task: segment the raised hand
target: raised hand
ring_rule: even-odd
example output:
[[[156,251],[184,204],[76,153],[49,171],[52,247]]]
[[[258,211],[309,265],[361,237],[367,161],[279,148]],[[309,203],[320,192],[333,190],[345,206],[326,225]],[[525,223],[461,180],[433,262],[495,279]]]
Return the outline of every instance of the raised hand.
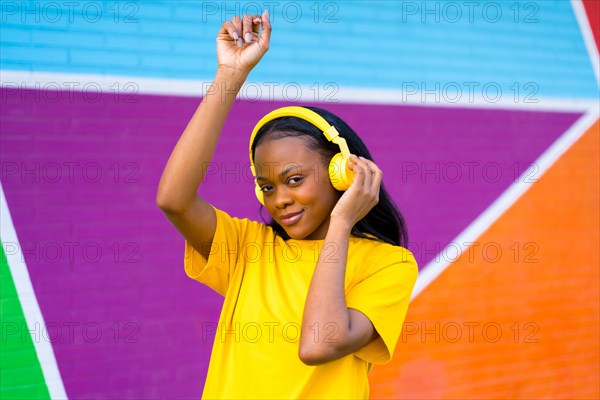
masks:
[[[380,187],[383,173],[374,162],[369,160],[352,155],[349,160],[349,166],[354,172],[354,178],[352,183],[348,189],[344,192],[331,213],[331,218],[343,221],[350,228],[367,215],[372,208],[378,203]]]
[[[246,14],[241,18],[237,16],[223,23],[217,37],[217,56],[219,69],[225,69],[236,72],[248,74],[265,54],[269,48],[271,29],[269,18],[268,9],[261,15],[263,16]],[[262,26],[262,32],[259,31]]]

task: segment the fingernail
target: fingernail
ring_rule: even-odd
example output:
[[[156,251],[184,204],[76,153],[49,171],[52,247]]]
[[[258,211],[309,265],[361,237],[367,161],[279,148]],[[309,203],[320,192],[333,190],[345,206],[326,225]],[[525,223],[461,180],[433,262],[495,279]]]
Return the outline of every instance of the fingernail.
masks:
[[[241,39],[237,39],[237,44],[240,49],[243,45],[242,41]]]
[[[236,42],[239,38],[239,36],[238,36],[237,32],[233,32],[233,37]]]
[[[250,34],[249,32],[244,35],[245,40],[247,43],[251,42],[252,37],[251,32]]]
[[[258,18],[255,18],[254,22],[256,23],[260,23],[261,22],[261,18],[260,17],[256,17]]]
[[[361,156],[358,157],[362,160],[365,160],[365,158]]]

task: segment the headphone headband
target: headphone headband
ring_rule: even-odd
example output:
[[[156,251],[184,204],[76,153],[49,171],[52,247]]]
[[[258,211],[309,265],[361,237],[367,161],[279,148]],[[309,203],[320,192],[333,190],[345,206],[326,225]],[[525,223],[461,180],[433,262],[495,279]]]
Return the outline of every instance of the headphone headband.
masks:
[[[341,152],[345,158],[350,158],[350,153],[346,141],[340,136],[336,128],[328,123],[324,118],[317,113],[307,108],[298,106],[286,106],[272,111],[259,120],[254,128],[250,138],[249,154],[251,170],[254,176],[256,176],[255,168],[253,163],[252,154],[252,146],[255,138],[259,130],[267,123],[275,119],[283,117],[294,117],[302,119],[312,124],[321,130],[327,140],[337,144],[340,148]]]

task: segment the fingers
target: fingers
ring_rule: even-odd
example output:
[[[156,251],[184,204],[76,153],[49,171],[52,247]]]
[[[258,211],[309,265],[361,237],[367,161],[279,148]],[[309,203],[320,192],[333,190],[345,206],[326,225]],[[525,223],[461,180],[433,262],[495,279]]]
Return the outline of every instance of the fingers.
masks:
[[[252,35],[253,39],[258,39],[261,23],[262,25],[262,20],[261,16],[257,15],[252,16]]]
[[[375,163],[362,157],[358,157],[353,154],[350,159],[350,166],[354,173],[354,178],[353,185],[355,186],[364,193],[372,196],[376,203],[379,198],[379,192],[383,173]]]
[[[223,26],[220,33],[223,33],[223,29],[228,34],[230,38],[234,40],[237,44],[239,39],[239,35],[235,26],[231,21],[226,21],[223,25]]]
[[[365,161],[357,156],[352,156],[351,161],[355,162],[350,166],[354,172],[353,184],[360,189],[366,188],[370,189],[372,177],[371,171]]]
[[[271,24],[270,22],[268,8],[263,13],[261,17],[262,28],[262,32],[258,40],[258,44],[262,51],[265,52],[269,49],[271,32],[272,30]]]
[[[253,20],[255,16],[252,16],[248,14],[245,14],[242,21],[243,29],[243,38],[245,43],[249,43],[252,41],[253,35],[252,36],[253,30]]]
[[[231,21],[225,21],[222,26],[220,33],[219,31],[220,36],[225,33],[236,43],[238,47],[242,47],[242,41],[241,37],[242,27],[242,21],[238,16],[234,16]]]
[[[377,199],[381,182],[383,173],[378,167],[375,163],[367,159],[361,158],[368,166],[371,177],[370,187],[373,192],[377,194]]]
[[[245,14],[242,19],[238,16],[234,16],[230,21],[225,21],[221,29],[220,33],[228,35],[236,44],[238,48],[242,48],[244,43],[251,43],[257,41],[261,48],[268,49],[270,40],[271,27],[268,10],[265,10],[262,15],[254,14],[255,15]],[[263,29],[263,33],[259,36],[260,29],[261,25]]]
[[[244,32],[244,43],[250,43],[258,41],[260,29],[263,19],[260,15],[256,14],[252,15],[247,15],[244,16],[243,24]]]

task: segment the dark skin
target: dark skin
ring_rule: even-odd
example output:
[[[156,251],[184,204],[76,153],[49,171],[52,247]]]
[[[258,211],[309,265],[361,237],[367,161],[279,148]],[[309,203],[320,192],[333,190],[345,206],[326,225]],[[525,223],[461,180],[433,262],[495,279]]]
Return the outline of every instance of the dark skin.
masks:
[[[377,204],[382,173],[372,161],[352,157],[350,165],[356,175],[353,184],[341,197],[331,184],[320,154],[308,148],[305,140],[296,136],[261,143],[255,150],[255,161],[258,183],[263,190],[266,209],[293,239],[324,240],[324,246],[331,242],[334,247],[323,247],[336,249],[335,258],[323,250],[319,257],[306,299],[299,350],[299,358],[308,365],[316,365],[337,359],[352,353],[363,347],[377,337],[377,333],[369,319],[360,311],[346,307],[344,287],[349,239],[352,227]],[[288,226],[280,223],[280,215],[302,212],[300,219]],[[335,340],[314,340],[320,338],[328,337]]]
[[[302,211],[302,216],[291,225],[281,224],[292,239],[324,239],[324,246],[330,243],[337,251],[337,257],[333,260],[321,251],[309,288],[304,309],[299,350],[299,358],[308,365],[317,365],[350,355],[379,336],[369,319],[359,311],[346,306],[344,286],[349,241],[352,227],[378,203],[382,172],[372,161],[352,156],[349,164],[355,175],[352,186],[340,196],[333,188],[319,154],[307,148],[302,138],[290,138],[262,142],[255,150],[255,163],[260,184],[264,191],[265,207],[276,221],[286,214]],[[267,12],[262,15],[247,15],[224,22],[217,36],[218,69],[213,84],[194,114],[172,153],[161,178],[157,195],[157,204],[183,236],[206,258],[216,230],[216,216],[210,204],[195,193],[207,171],[188,167],[192,165],[209,165],[222,128],[237,93],[251,71],[269,49],[271,28]],[[331,323],[336,331],[333,341],[315,340],[315,328],[318,327],[319,339],[331,332]],[[296,167],[280,175],[290,164]]]

